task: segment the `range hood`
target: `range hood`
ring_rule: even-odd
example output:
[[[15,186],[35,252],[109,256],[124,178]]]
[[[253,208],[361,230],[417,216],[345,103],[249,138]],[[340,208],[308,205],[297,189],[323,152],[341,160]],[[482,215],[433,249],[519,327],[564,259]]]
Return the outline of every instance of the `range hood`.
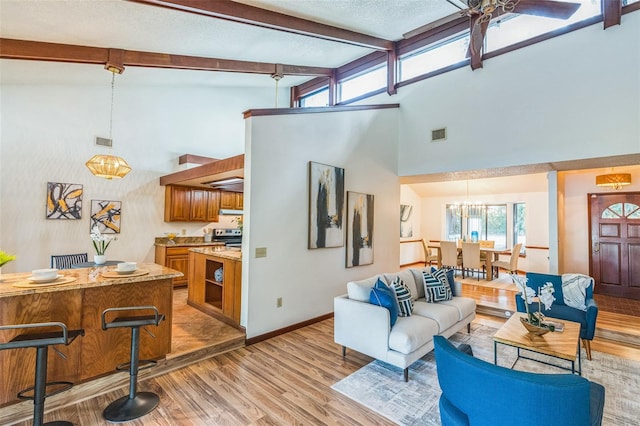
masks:
[[[243,215],[243,210],[227,209],[220,209],[219,212],[220,215],[235,215],[233,216]]]
[[[244,154],[221,160],[210,158],[186,155],[180,157],[180,165],[191,160],[202,165],[160,177],[160,186],[173,185],[178,185],[221,189],[226,191],[239,192],[243,192],[244,162]],[[228,181],[234,177],[235,181]]]

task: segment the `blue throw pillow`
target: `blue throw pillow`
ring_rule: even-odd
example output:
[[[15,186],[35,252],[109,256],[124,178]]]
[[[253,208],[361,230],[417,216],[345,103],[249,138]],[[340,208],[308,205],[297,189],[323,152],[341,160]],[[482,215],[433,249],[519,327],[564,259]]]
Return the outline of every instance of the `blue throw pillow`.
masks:
[[[390,313],[390,326],[393,327],[397,320],[398,316],[398,303],[395,294],[392,289],[385,284],[379,277],[371,291],[369,300],[371,304],[382,306],[388,309]]]

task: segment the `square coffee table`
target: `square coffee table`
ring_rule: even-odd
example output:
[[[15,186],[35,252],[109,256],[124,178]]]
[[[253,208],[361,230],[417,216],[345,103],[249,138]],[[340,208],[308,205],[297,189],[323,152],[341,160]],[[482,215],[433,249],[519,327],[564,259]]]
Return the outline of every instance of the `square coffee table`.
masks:
[[[516,312],[511,317],[496,333],[493,337],[494,345],[494,364],[497,365],[497,344],[499,343],[517,348],[517,357],[511,367],[512,369],[520,358],[532,360],[556,367],[575,372],[576,356],[578,360],[578,374],[581,375],[580,332],[580,323],[547,317],[549,321],[564,323],[564,332],[549,332],[541,336],[537,336],[529,333],[520,322],[520,316],[525,318],[526,314]],[[521,355],[521,350],[524,350],[546,355],[571,362],[571,368]]]

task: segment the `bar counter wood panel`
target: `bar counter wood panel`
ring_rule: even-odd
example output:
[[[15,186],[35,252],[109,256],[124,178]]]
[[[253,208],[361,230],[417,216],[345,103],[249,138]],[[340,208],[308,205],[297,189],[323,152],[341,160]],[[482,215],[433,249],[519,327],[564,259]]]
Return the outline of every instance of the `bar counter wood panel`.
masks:
[[[96,271],[109,268],[95,268],[61,271],[66,276],[77,276],[76,282],[70,284],[32,289],[20,289],[13,287],[10,283],[28,278],[29,274],[13,274],[3,275],[3,280],[0,284],[0,325],[21,324],[58,321],[65,323],[70,330],[81,328],[85,329],[85,336],[78,338],[68,346],[55,345],[68,359],[62,359],[54,350],[49,351],[47,381],[69,381],[78,383],[115,372],[116,365],[129,361],[130,351],[130,328],[103,331],[101,327],[101,313],[105,308],[116,307],[155,305],[167,318],[157,327],[151,327],[149,331],[155,335],[155,339],[146,333],[140,333],[140,359],[161,359],[171,350],[172,297],[172,278],[180,276],[179,272],[153,264],[141,264],[140,268],[151,271],[145,276],[111,279],[104,278]],[[18,391],[33,385],[35,372],[35,349],[13,349],[0,352],[0,407],[18,401],[16,395]],[[23,331],[8,330],[0,333],[0,341],[8,341]]]

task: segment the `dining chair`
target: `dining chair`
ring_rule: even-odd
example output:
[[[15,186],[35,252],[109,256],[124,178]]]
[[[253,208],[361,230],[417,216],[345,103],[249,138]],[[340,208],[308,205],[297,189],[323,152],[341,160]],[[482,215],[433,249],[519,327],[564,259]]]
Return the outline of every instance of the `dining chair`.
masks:
[[[479,240],[478,243],[480,244],[480,248],[494,248],[495,246],[495,240]],[[484,265],[486,262],[486,253],[482,251],[481,251],[480,255],[480,259],[483,264],[483,272],[484,270]]]
[[[458,252],[457,243],[454,241],[440,241],[441,253],[441,262],[443,267],[451,268],[455,270],[457,267],[462,265],[462,259],[458,256]]]
[[[495,276],[498,277],[499,273],[500,268],[507,270],[510,273],[517,273],[517,265],[520,252],[523,243],[517,243],[512,249],[510,258],[509,262],[503,261],[498,260],[493,262],[492,267],[496,269]]]
[[[425,260],[425,267],[432,264],[432,262],[436,262],[437,264],[438,259],[438,255],[431,250],[428,246],[425,240],[423,238],[421,241],[423,247]]]
[[[464,279],[465,270],[477,270],[478,282],[479,280],[482,267],[482,264],[480,260],[480,243],[472,243],[462,242],[462,259],[463,277]]]
[[[74,264],[86,262],[88,261],[88,253],[79,253],[81,254],[58,255],[51,255],[51,268],[64,269],[70,269]]]

